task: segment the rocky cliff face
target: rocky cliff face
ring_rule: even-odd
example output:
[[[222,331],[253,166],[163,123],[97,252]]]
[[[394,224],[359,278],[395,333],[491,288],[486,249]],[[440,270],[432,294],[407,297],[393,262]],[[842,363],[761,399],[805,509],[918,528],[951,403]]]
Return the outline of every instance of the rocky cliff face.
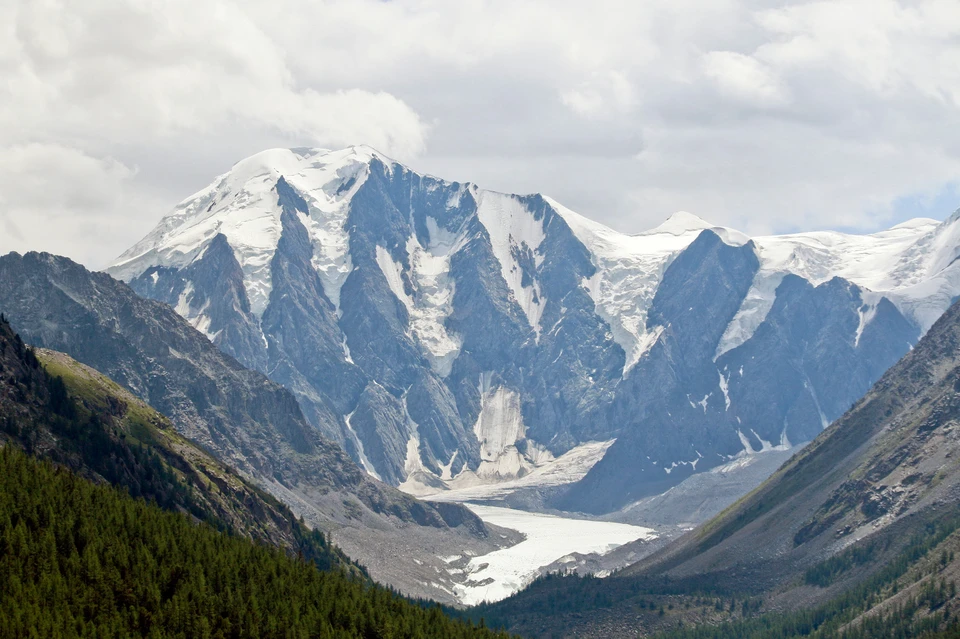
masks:
[[[331,152],[312,149],[274,150],[246,159],[181,205],[108,270],[142,295],[168,303],[224,351],[293,391],[309,421],[371,474],[417,495],[512,479],[544,467],[588,442],[616,441],[586,477],[556,498],[555,506],[594,512],[608,511],[738,456],[811,440],[909,349],[960,291],[960,268],[953,260],[960,245],[960,223],[917,220],[871,236],[818,233],[752,239],[683,213],[641,236],[625,236],[585,219],[546,197],[506,195],[418,174],[366,147]]]
[[[415,499],[368,476],[334,443],[325,438],[305,419],[293,394],[259,373],[246,369],[221,351],[166,304],[142,298],[124,284],[103,273],[92,273],[67,259],[46,254],[0,256],[0,309],[28,344],[61,351],[107,375],[169,418],[178,431],[291,507],[300,516],[328,533],[355,558],[369,567],[372,575],[409,593],[453,601],[420,574],[439,561],[436,555],[471,547],[485,552],[495,545],[482,522],[458,504],[435,507]],[[223,299],[214,292],[228,289],[231,283],[226,279],[218,283],[211,280],[206,299]],[[392,544],[406,549],[396,557],[384,558],[379,552]]]

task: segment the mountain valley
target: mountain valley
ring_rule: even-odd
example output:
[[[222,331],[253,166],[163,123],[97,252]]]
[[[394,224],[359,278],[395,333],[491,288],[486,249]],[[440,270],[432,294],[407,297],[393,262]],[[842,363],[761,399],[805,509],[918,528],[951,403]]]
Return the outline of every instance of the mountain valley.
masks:
[[[960,215],[941,222],[921,218],[869,236],[822,232],[753,238],[682,212],[641,235],[626,236],[586,219],[545,196],[502,194],[417,173],[366,146],[340,150],[276,149],[245,159],[181,205],[104,273],[93,273],[65,258],[39,253],[0,256],[0,308],[49,369],[103,381],[123,403],[157,410],[165,433],[223,468],[333,541],[342,562],[407,595],[476,609],[501,624],[530,635],[543,623],[540,592],[560,599],[593,587],[604,602],[595,620],[555,619],[566,630],[609,632],[605,619],[624,621],[622,588],[701,610],[667,584],[707,574],[708,593],[745,597],[751,613],[779,610],[796,595],[785,583],[761,580],[747,592],[722,580],[745,565],[764,576],[764,561],[681,549],[737,512],[796,464],[851,418],[846,410],[916,355],[960,291]],[[867,487],[853,484],[804,524],[812,541],[849,515]],[[290,534],[246,520],[247,536],[290,549]],[[663,629],[689,616],[660,614],[651,627],[642,614],[631,631]],[[901,489],[864,498],[887,512]],[[817,547],[810,557],[845,553],[843,544]],[[876,526],[901,526],[898,512]],[[705,616],[714,622],[737,621],[728,614]],[[802,600],[826,606],[826,596]],[[801,552],[797,567],[814,561]]]

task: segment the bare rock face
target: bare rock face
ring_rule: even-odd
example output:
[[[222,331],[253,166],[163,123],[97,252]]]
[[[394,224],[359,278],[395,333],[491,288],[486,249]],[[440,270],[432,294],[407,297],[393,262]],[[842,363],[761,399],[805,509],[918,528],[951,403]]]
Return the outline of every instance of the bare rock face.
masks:
[[[960,265],[950,260],[960,243],[960,222],[919,221],[870,236],[819,233],[753,238],[681,213],[647,233],[628,237],[588,220],[541,195],[513,196],[419,174],[364,146],[344,150],[276,149],[243,160],[215,183],[184,202],[108,270],[143,296],[168,303],[224,351],[293,392],[308,421],[370,473],[393,485],[413,485],[426,494],[460,483],[512,480],[585,443],[617,441],[584,479],[565,491],[554,491],[552,506],[595,513],[608,512],[744,454],[809,441],[840,415],[907,351],[960,291]],[[484,458],[481,432],[488,427],[493,397],[507,397],[518,405],[495,438],[510,437],[493,459]]]

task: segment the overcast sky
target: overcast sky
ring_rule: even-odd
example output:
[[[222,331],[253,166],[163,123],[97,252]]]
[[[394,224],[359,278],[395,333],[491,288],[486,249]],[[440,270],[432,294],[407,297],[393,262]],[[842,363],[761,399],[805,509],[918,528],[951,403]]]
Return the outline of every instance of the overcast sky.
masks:
[[[545,192],[584,214],[625,232],[640,232],[680,209],[753,234],[824,228],[872,231],[915,216],[947,217],[960,203],[960,2],[869,0],[813,2],[722,0],[647,0],[643,2],[283,0],[0,0],[0,252],[48,249],[100,269],[145,234],[176,204],[247,155],[272,146],[369,144],[419,171],[509,192]]]

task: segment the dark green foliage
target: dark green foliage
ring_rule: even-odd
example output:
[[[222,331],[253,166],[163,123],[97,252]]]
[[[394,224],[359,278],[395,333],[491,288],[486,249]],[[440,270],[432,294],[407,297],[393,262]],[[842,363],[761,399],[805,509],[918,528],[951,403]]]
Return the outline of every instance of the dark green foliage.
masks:
[[[506,637],[450,619],[437,608],[425,608],[408,602],[386,590],[337,571],[320,571],[311,563],[294,559],[279,550],[224,534],[106,486],[94,484],[48,462],[37,460],[7,445],[0,452],[0,628],[5,636],[30,637],[317,637],[410,638]]]
[[[889,537],[856,545],[808,569],[805,574],[805,582],[810,585],[826,587],[832,584],[836,578],[854,567],[866,564],[872,561],[880,551],[886,550],[889,546],[891,541]]]
[[[49,392],[49,402],[51,410],[57,415],[69,420],[76,418],[76,407],[69,395],[65,383],[61,377],[58,376],[50,378],[48,382]]]
[[[640,609],[647,607],[645,595],[660,598],[669,596],[708,597],[718,611],[725,610],[730,599],[717,599],[713,602],[715,596],[729,597],[733,593],[713,574],[677,579],[664,576],[620,577],[615,576],[602,579],[587,575],[551,573],[538,578],[518,595],[494,604],[482,604],[464,613],[475,620],[483,616],[501,626],[509,628],[526,627],[540,619],[549,618],[575,611],[579,614],[588,614],[593,611],[611,609],[629,600]],[[652,611],[661,604],[650,601],[649,607]]]

